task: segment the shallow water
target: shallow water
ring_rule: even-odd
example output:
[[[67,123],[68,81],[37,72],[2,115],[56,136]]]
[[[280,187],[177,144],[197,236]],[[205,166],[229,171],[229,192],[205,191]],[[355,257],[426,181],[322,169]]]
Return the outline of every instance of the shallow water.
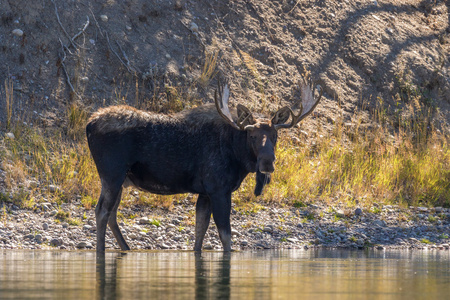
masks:
[[[184,299],[450,299],[450,251],[395,251],[289,250],[234,252],[228,255],[221,252],[207,252],[197,255],[193,252],[131,252],[124,254],[108,251],[103,262],[96,262],[94,251],[36,251],[0,250],[0,299]]]

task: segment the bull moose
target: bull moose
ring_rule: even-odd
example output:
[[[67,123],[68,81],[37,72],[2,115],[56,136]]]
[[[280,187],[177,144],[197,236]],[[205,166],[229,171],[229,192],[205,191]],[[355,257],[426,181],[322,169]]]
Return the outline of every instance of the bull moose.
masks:
[[[105,250],[105,232],[108,224],[122,250],[131,250],[122,235],[117,222],[117,213],[123,187],[132,186],[153,193],[165,195],[183,193],[199,194],[196,205],[195,244],[194,251],[201,251],[204,237],[210,222],[211,212],[216,224],[224,251],[231,251],[231,231],[230,220],[232,192],[236,190],[249,173],[256,173],[255,195],[260,195],[274,168],[277,131],[284,128],[291,128],[312,112],[320,101],[322,94],[321,90],[318,99],[314,97],[314,88],[311,82],[302,78],[299,82],[301,93],[300,111],[297,115],[287,106],[279,109],[271,119],[255,119],[248,108],[239,103],[232,115],[228,106],[230,92],[228,85],[220,86],[215,92],[215,105],[209,104],[170,115],[164,115],[143,111],[124,105],[103,108],[94,113],[87,124],[86,131],[89,148],[100,176],[102,189],[95,211],[97,230],[97,254],[102,255]]]

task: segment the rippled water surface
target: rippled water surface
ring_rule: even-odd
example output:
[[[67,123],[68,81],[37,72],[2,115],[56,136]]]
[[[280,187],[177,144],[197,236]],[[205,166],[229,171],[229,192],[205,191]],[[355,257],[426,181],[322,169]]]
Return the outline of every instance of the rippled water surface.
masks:
[[[104,261],[96,261],[95,252],[24,251],[2,250],[0,254],[0,299],[318,299],[450,299],[450,251],[420,251],[408,252],[384,251],[294,250],[235,252],[227,255],[220,252],[207,252],[197,255],[193,252],[132,252],[125,254],[114,252],[107,253]]]

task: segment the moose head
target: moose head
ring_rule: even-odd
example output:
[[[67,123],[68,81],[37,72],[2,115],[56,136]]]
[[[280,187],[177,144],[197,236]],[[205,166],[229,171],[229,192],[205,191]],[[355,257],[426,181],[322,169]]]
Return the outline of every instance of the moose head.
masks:
[[[292,128],[302,120],[314,111],[320,100],[324,90],[321,88],[318,98],[314,98],[314,88],[312,83],[302,78],[298,83],[301,90],[300,108],[297,114],[288,106],[283,107],[277,111],[271,119],[264,118],[260,119],[255,119],[248,108],[240,104],[237,105],[237,118],[236,123],[233,119],[228,106],[230,93],[227,83],[223,86],[219,85],[218,89],[215,93],[215,102],[217,110],[224,120],[228,122],[235,129],[247,132],[247,144],[256,158],[256,182],[255,195],[259,196],[262,192],[264,185],[270,182],[270,174],[274,172],[275,152],[275,147],[277,142],[278,130]]]

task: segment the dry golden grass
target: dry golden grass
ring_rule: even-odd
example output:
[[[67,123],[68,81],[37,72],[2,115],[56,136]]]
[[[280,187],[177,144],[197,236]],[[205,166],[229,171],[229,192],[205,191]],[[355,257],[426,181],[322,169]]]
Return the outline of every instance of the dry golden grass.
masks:
[[[249,175],[240,188],[233,196],[233,201],[245,210],[260,209],[257,202],[276,203],[298,206],[308,202],[321,201],[331,204],[343,203],[348,206],[358,205],[369,206],[374,202],[391,203],[406,205],[435,205],[450,206],[450,159],[449,138],[433,127],[432,110],[421,97],[419,93],[405,93],[408,98],[399,100],[408,103],[404,107],[406,114],[387,112],[381,98],[377,109],[372,112],[373,123],[380,126],[363,127],[357,112],[352,120],[358,120],[351,126],[344,126],[342,120],[337,120],[331,133],[319,128],[313,144],[290,139],[287,135],[281,135],[277,151],[276,170],[272,177],[272,183],[266,187],[263,195],[257,199],[253,194],[255,183],[253,174]],[[94,163],[89,152],[84,132],[88,114],[82,104],[75,102],[67,106],[67,127],[63,130],[56,128],[43,130],[35,127],[28,127],[19,122],[13,125],[10,112],[7,116],[7,128],[14,132],[15,139],[4,138],[0,145],[0,157],[1,167],[6,173],[5,182],[8,192],[0,196],[1,201],[12,200],[27,207],[38,201],[67,202],[79,197],[83,206],[89,209],[95,206],[100,192],[100,183]],[[150,106],[154,105],[155,111],[177,111],[201,102],[192,94],[192,86],[165,86],[161,93],[165,95],[166,102],[158,101],[158,95],[146,102]],[[185,199],[188,195],[160,196],[128,189],[123,192],[123,205],[162,206],[170,209],[173,202]],[[207,85],[216,72],[217,53],[207,55],[201,78],[194,84],[202,83]],[[3,95],[12,104],[12,88],[6,83]],[[245,63],[250,70],[256,68],[249,55],[244,55]],[[124,101],[120,93],[117,100]],[[136,92],[140,88],[136,80]],[[136,101],[142,105],[146,101]],[[58,187],[50,190],[51,185]]]

